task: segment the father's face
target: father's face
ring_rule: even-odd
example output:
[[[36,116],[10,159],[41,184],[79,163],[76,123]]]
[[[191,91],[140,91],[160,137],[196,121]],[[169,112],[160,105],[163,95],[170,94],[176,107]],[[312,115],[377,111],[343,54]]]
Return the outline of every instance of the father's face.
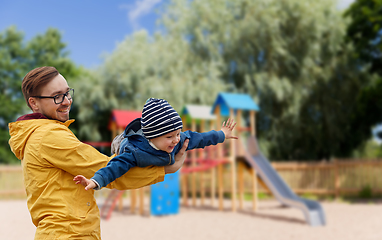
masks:
[[[58,120],[64,122],[69,120],[69,113],[71,106],[73,100],[71,98],[69,101],[68,97],[64,97],[63,102],[59,104],[55,104],[54,99],[50,98],[35,98],[38,106],[38,110],[36,111],[42,114],[51,119]],[[59,94],[64,94],[69,91],[69,87],[66,80],[63,76],[59,74],[41,89],[41,96],[50,96],[52,97]]]

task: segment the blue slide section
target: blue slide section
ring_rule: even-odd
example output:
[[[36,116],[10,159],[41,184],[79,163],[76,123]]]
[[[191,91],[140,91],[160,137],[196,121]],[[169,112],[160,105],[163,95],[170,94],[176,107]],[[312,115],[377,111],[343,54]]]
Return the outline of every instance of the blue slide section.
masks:
[[[254,137],[250,137],[247,142],[248,148],[245,152],[245,158],[248,163],[254,168],[255,168],[258,174],[271,191],[274,196],[284,205],[292,207],[297,208],[303,211],[306,220],[309,225],[313,226],[324,226],[326,223],[325,215],[323,210],[319,202],[307,199],[302,198],[296,195],[285,182],[280,176],[270,163],[263,155],[260,150],[256,138]]]

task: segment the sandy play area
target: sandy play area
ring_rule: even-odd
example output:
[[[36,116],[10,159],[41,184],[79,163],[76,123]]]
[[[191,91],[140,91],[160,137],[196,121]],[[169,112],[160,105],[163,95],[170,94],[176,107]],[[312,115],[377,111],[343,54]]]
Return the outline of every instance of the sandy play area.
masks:
[[[110,220],[101,220],[102,240],[140,239],[145,240],[171,239],[182,240],[219,240],[223,239],[232,240],[256,239],[261,240],[300,240],[325,240],[329,239],[342,240],[382,240],[382,203],[355,203],[323,202],[322,205],[326,213],[327,225],[323,227],[311,227],[307,225],[300,210],[289,208],[284,208],[277,202],[273,200],[262,200],[259,204],[259,209],[257,213],[252,212],[250,203],[246,203],[245,209],[232,213],[228,204],[225,211],[219,211],[215,208],[207,207],[181,207],[179,215],[157,217],[149,216],[132,215],[127,204],[121,212],[114,212]],[[25,200],[7,201],[0,201],[0,240],[26,240],[34,238],[35,228],[30,219]]]

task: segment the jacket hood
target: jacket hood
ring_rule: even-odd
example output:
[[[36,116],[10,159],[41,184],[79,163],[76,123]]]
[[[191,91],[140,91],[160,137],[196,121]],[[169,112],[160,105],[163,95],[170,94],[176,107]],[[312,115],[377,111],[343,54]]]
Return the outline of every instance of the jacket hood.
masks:
[[[51,121],[60,122],[68,127],[74,120],[69,120],[64,123],[56,120],[51,120],[47,118],[43,115],[39,113],[32,113],[19,117],[16,122],[12,122],[8,124],[10,136],[9,145],[12,151],[19,160],[22,160],[24,156],[24,152],[25,146],[31,136],[35,130]]]
[[[40,113],[34,113],[30,114],[27,114],[20,117],[15,121],[18,121],[26,120],[37,119],[49,119],[46,116]]]

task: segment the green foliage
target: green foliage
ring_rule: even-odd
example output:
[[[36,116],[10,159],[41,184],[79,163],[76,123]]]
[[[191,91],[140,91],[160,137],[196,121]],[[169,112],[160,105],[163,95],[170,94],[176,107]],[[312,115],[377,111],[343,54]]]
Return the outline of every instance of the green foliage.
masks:
[[[61,40],[61,35],[57,29],[48,29],[45,34],[34,37],[29,42],[25,42],[23,34],[14,27],[10,27],[0,34],[0,100],[1,104],[0,113],[0,163],[13,163],[18,161],[10,150],[8,143],[9,138],[8,129],[8,123],[16,120],[21,115],[30,111],[27,107],[21,91],[21,86],[22,80],[26,73],[34,68],[47,65],[56,67],[60,72],[64,76],[68,79],[74,78],[80,74],[81,70],[75,66],[73,62],[67,57],[67,52],[64,51],[66,45]]]
[[[300,197],[312,200],[317,200],[319,199],[317,195],[310,193],[304,193],[300,195],[302,196]]]
[[[382,0],[356,0],[345,13],[345,17],[349,17],[351,21],[347,28],[347,36],[346,40],[353,43],[357,51],[357,56],[361,62],[372,65],[370,71],[382,75],[382,43],[381,39],[382,35]]]
[[[261,200],[265,200],[270,199],[274,197],[272,194],[265,193],[263,192],[259,192],[258,195],[258,199]]]
[[[106,128],[112,109],[140,110],[148,97],[166,98],[178,111],[187,103],[211,105],[220,91],[226,91],[250,94],[260,106],[261,111],[257,116],[257,127],[260,141],[271,159],[294,160],[318,159],[350,156],[354,149],[370,138],[370,127],[377,123],[381,106],[379,94],[382,86],[377,75],[370,75],[368,66],[358,59],[361,44],[350,41],[344,42],[345,36],[352,40],[357,34],[349,34],[348,22],[362,17],[348,13],[349,20],[344,19],[331,0],[316,1],[242,0],[219,0],[203,1],[173,0],[163,10],[161,21],[164,31],[151,37],[144,31],[137,32],[120,42],[112,53],[105,56],[104,64],[98,69],[90,71],[75,68],[69,59],[58,30],[50,29],[44,35],[36,37],[26,44],[22,42],[22,36],[14,28],[12,33],[2,34],[1,39],[9,38],[16,53],[9,53],[8,48],[1,49],[0,54],[10,69],[17,69],[21,72],[9,71],[19,76],[10,79],[20,79],[28,70],[41,64],[56,66],[76,90],[72,116],[77,118],[81,127],[73,129],[83,140],[111,140]],[[14,118],[22,107],[22,100],[18,97],[6,97],[7,101],[14,101],[6,112]],[[360,13],[372,16],[374,40],[379,20],[378,16],[369,5],[369,10]],[[16,84],[8,94],[14,96],[21,82],[10,81],[9,83]],[[7,60],[6,54],[20,57],[16,60]]]
[[[364,186],[360,191],[358,194],[358,197],[362,199],[369,199],[373,198],[373,192],[371,187],[369,186]]]
[[[187,38],[192,53],[202,62],[219,61],[222,79],[231,91],[249,93],[260,104],[261,112],[258,116],[258,133],[269,146],[270,159],[299,160],[329,158],[333,156],[348,156],[354,148],[370,136],[369,125],[362,122],[356,108],[359,91],[369,83],[370,79],[367,71],[356,64],[354,48],[349,44],[344,44],[346,22],[330,0],[320,1],[304,1],[292,0],[288,1],[266,0],[247,1],[241,0],[224,1],[220,0],[208,1],[197,0],[193,1],[181,0],[174,0],[168,7],[162,20],[168,35]],[[358,133],[354,134],[354,124],[360,127]]]
[[[369,117],[370,109],[379,102],[371,103],[378,97],[376,76],[370,76],[367,66],[359,65],[359,60],[355,59],[356,52],[351,43],[344,43],[347,23],[331,0],[316,1],[240,0],[225,1],[221,0],[203,1],[173,0],[163,11],[161,21],[164,31],[150,38],[145,31],[135,33],[120,43],[112,53],[105,57],[105,64],[98,70],[83,76],[77,87],[83,95],[76,98],[81,126],[80,136],[90,140],[110,139],[105,129],[112,108],[140,110],[148,97],[166,98],[178,111],[186,104],[212,104],[219,91],[226,91],[248,93],[259,103],[262,112],[257,115],[258,132],[260,139],[272,159],[292,160],[325,159],[350,156],[353,150],[370,138],[370,128],[377,121]],[[375,88],[375,95],[371,100],[366,88]]]
[[[76,97],[76,104],[79,109],[78,119],[81,125],[80,134],[82,138],[97,141],[103,139],[110,139],[109,134],[105,131],[112,108],[141,111],[145,102],[149,97],[164,98],[179,112],[186,103],[205,104],[212,104],[219,91],[224,91],[224,85],[220,80],[218,68],[219,62],[204,62],[198,61],[190,50],[186,41],[179,38],[166,37],[158,34],[151,39],[145,31],[135,33],[119,44],[113,52],[105,57],[105,62],[100,69],[81,77],[81,81],[76,84],[76,89],[80,90],[82,96]]]
[[[0,86],[0,100],[2,104],[0,111],[1,121],[0,119],[1,128],[4,129],[7,123],[12,120],[23,104],[23,100],[21,90],[21,81],[20,81],[25,73],[28,63],[28,52],[22,44],[23,35],[15,30],[15,28],[9,28],[2,34],[0,34],[0,80],[1,78]],[[18,82],[14,79],[20,80]]]
[[[377,143],[373,140],[368,140],[363,144],[353,151],[352,156],[356,158],[376,159],[382,159],[382,145]]]
[[[354,133],[360,137],[360,138],[365,139],[362,133],[368,130],[367,126],[373,126],[382,121],[382,94],[382,43],[381,39],[382,35],[382,0],[376,0],[371,1],[367,0],[356,0],[345,13],[344,16],[350,19],[350,23],[347,27],[346,41],[352,43],[355,48],[354,54],[357,59],[359,68],[363,68],[366,66],[370,66],[368,71],[375,74],[367,87],[360,89],[360,93],[357,97],[356,110],[351,119],[350,118],[352,128],[358,130]]]
[[[272,194],[265,193],[263,192],[259,192],[257,195],[258,200],[267,200],[273,198]],[[244,201],[252,201],[253,199],[253,194],[251,193],[244,193]],[[237,195],[237,199],[239,199],[239,195]]]
[[[0,113],[0,163],[3,162],[7,163],[12,162],[16,162],[16,159],[11,152],[7,143],[9,136],[7,126],[8,122],[13,121],[17,113],[22,109],[23,101],[22,94],[20,93],[21,89],[21,81],[15,81],[15,79],[22,79],[25,70],[27,65],[27,60],[28,52],[22,45],[23,35],[15,30],[13,27],[8,29],[0,35],[0,100],[1,104]]]

